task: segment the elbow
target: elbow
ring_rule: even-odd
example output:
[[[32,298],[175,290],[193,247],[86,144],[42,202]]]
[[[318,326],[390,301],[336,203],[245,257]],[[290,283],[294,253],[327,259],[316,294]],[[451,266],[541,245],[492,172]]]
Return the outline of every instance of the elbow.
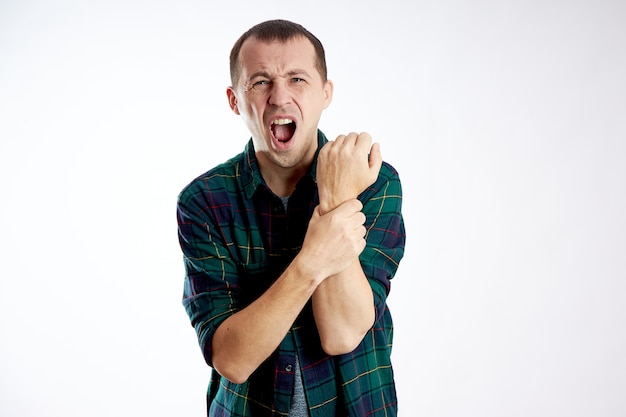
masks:
[[[222,374],[219,370],[218,373],[229,381],[235,384],[241,384],[245,383],[248,379],[250,375],[236,374],[234,373],[226,375]]]
[[[322,347],[325,353],[331,356],[336,356],[340,355],[347,354],[355,350],[358,344],[353,344],[355,345],[349,344],[329,343],[327,344],[323,344]]]
[[[331,329],[328,328],[320,329],[320,339],[322,348],[326,354],[333,356],[347,354],[353,352],[362,342],[364,338],[370,331],[374,323],[374,316],[371,319],[364,322],[357,326],[352,327],[348,326],[335,327]]]
[[[214,337],[213,342],[213,348],[211,349],[209,365],[218,373],[231,382],[237,384],[241,384],[247,381],[254,370],[255,369],[247,370],[245,361],[241,360],[240,355],[233,354],[233,352],[228,349],[221,348],[216,345]]]
[[[326,354],[333,356],[348,354],[356,349],[363,339],[365,333],[346,334],[323,337],[321,341],[322,348]]]
[[[255,368],[250,369],[251,364],[247,361],[242,359],[243,355],[234,348],[225,342],[223,331],[228,330],[228,326],[220,325],[210,341],[211,345],[211,350],[205,350],[205,356],[210,366],[222,377],[235,384],[242,384],[247,381],[252,373],[254,372]]]
[[[223,377],[235,384],[242,384],[247,381],[251,374],[252,373],[247,372],[238,365],[236,360],[231,359],[227,358],[219,358],[219,355],[214,355],[212,362],[212,367]]]

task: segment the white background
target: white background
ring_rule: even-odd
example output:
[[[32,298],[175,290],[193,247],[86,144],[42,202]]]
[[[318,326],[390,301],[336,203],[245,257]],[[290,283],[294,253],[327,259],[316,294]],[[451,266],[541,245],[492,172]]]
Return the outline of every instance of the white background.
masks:
[[[626,416],[626,76],[626,5],[621,1],[336,1],[298,2],[244,1],[212,3],[197,0],[159,1],[82,1],[4,0],[0,2],[0,386],[0,416],[204,416],[204,397],[209,374],[181,303],[183,271],[175,224],[175,196],[191,179],[242,150],[249,134],[226,104],[228,53],[237,36],[254,24],[269,18],[288,18],[303,24],[321,39],[327,50],[330,77],[336,83],[334,102],[324,114],[320,127],[331,137],[351,131],[369,131],[381,144],[384,158],[399,170],[404,184],[407,247],[389,299],[396,325],[394,357],[401,416]]]

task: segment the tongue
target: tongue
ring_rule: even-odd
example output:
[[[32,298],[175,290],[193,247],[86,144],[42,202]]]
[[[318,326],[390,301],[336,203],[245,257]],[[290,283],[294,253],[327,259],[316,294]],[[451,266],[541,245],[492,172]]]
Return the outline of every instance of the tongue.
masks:
[[[273,132],[275,137],[278,141],[285,142],[291,139],[293,135],[293,122],[285,125],[273,125]]]

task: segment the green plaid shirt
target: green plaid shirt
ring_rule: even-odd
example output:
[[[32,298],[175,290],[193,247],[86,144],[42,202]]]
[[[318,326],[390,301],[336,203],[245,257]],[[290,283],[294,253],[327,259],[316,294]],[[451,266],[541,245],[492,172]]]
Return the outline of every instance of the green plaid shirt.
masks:
[[[391,360],[393,325],[386,301],[392,279],[404,252],[405,234],[401,208],[401,186],[397,171],[384,162],[377,181],[359,196],[367,219],[367,246],[359,258],[373,291],[376,310],[376,321],[357,348],[347,355],[329,356],[323,351],[309,302],[275,352],[242,384],[233,384],[213,370],[207,395],[208,415],[240,417],[288,416],[294,386],[295,354],[299,356],[303,384],[310,416],[328,417],[335,416],[397,416],[397,402]],[[186,270],[183,304],[196,331],[206,362],[211,366],[211,340],[216,329],[226,318],[242,309],[269,287],[300,250],[310,217],[319,201],[315,179],[315,162],[309,174],[301,179],[290,199],[287,211],[280,199],[269,190],[261,176],[251,140],[242,153],[193,180],[179,195],[177,210],[179,236]],[[328,140],[319,132],[319,148]]]

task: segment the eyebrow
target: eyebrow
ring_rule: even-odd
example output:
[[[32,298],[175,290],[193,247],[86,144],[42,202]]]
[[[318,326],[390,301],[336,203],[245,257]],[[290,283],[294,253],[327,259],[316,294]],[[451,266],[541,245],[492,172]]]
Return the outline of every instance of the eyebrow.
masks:
[[[261,70],[252,74],[247,80],[248,81],[252,80],[256,78],[265,78],[270,79],[272,78],[270,74],[266,71],[265,70]],[[287,72],[285,76],[290,77],[298,75],[303,75],[308,77],[309,75],[307,71],[303,69],[295,69]]]

